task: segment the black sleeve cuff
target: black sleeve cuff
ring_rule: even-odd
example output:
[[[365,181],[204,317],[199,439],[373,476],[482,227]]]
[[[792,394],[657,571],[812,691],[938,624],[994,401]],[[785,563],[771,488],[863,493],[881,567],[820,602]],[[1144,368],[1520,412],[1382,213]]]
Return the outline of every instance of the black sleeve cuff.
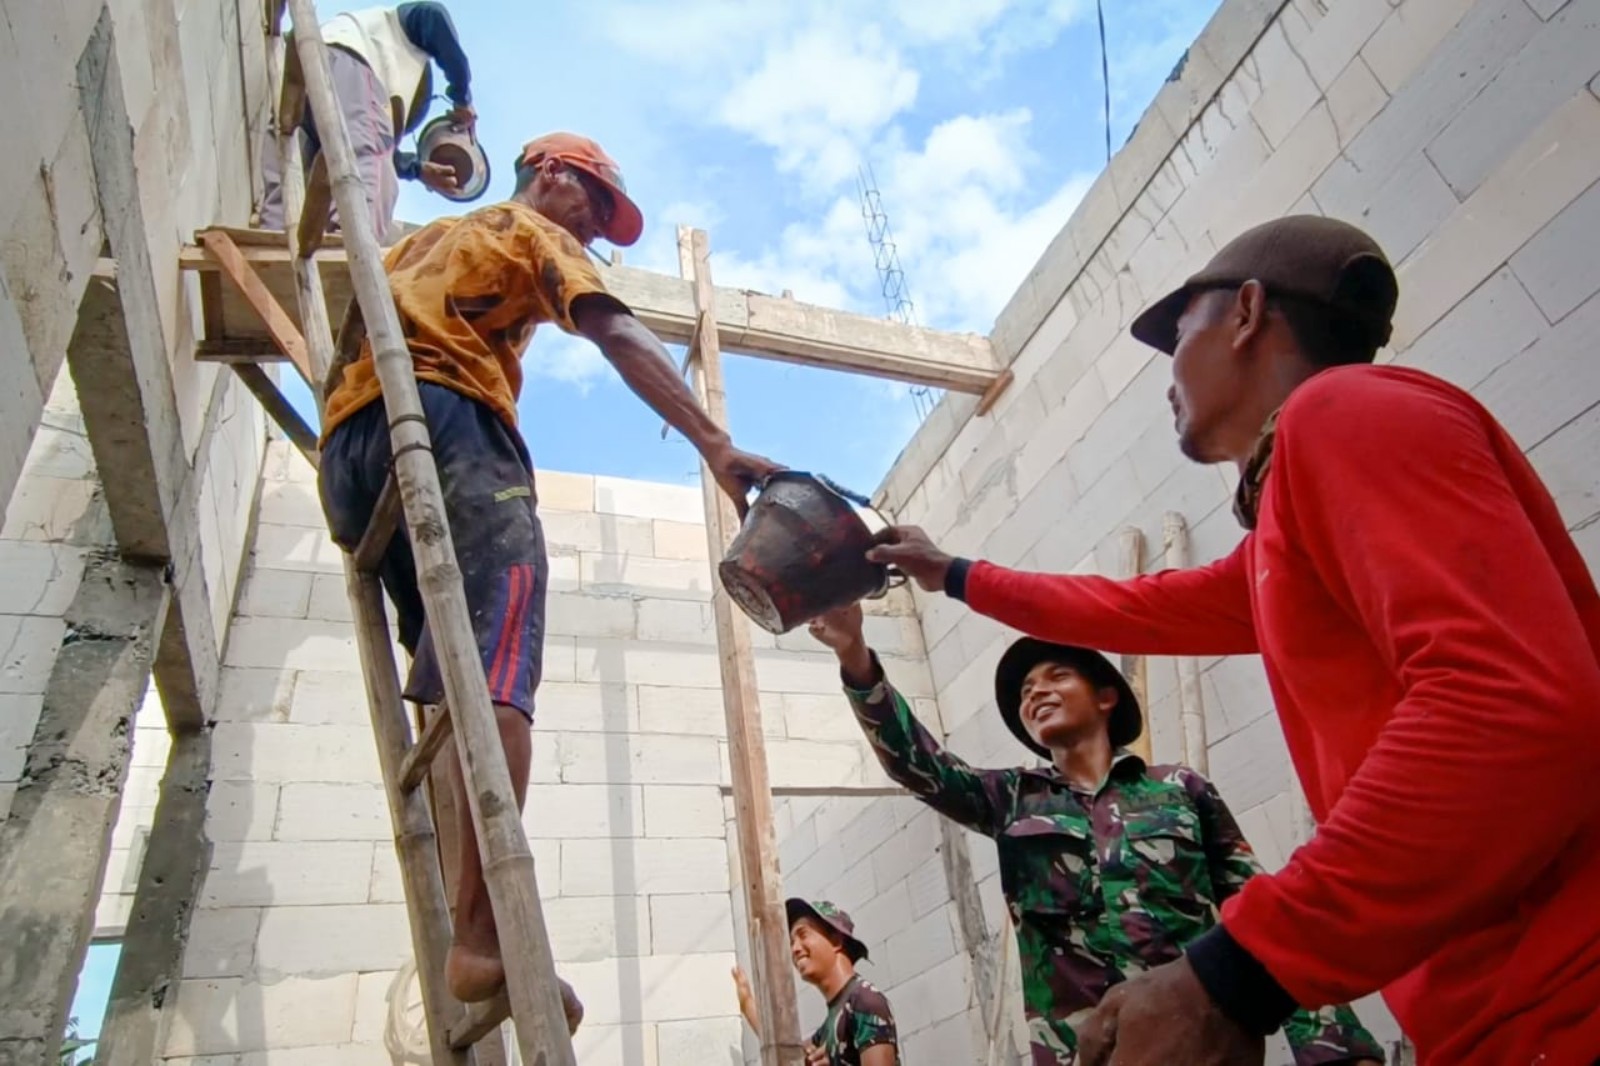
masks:
[[[847,692],[864,695],[871,692],[879,684],[887,678],[876,651],[868,649],[871,657],[871,676],[867,678],[853,678],[847,675],[841,665],[840,675],[841,683]]]
[[[944,583],[944,591],[947,596],[965,603],[966,584],[972,561],[964,558],[954,558],[948,568]]]
[[[1234,939],[1224,926],[1219,924],[1188,945],[1186,955],[1199,980],[1209,995],[1226,1016],[1250,1032],[1264,1036],[1274,1033],[1299,1006],[1259,961]]]

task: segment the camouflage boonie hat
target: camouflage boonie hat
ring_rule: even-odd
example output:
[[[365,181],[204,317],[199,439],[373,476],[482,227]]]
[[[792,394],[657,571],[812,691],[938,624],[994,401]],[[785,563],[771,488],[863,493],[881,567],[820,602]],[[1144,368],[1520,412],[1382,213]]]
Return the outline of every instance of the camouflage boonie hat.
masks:
[[[788,925],[790,929],[802,918],[809,918],[838,934],[843,942],[843,949],[852,962],[869,959],[866,946],[854,936],[854,924],[848,913],[829,901],[808,901],[798,898],[789,898],[785,903]]]
[[[1012,732],[1029,749],[1046,759],[1052,758],[1050,751],[1030,736],[1020,718],[1022,685],[1030,671],[1041,663],[1053,662],[1079,669],[1096,687],[1111,687],[1117,691],[1119,699],[1111,711],[1108,723],[1109,741],[1114,748],[1126,747],[1142,733],[1142,716],[1138,700],[1125,677],[1103,654],[1088,648],[1053,643],[1026,637],[1015,642],[1004,654],[997,668],[995,680],[996,699],[1001,715]]]

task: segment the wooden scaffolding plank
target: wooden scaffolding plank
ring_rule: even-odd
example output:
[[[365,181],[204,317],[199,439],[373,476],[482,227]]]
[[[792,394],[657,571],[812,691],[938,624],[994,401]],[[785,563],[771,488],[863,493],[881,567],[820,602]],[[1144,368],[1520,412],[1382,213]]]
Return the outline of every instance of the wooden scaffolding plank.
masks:
[[[319,437],[289,402],[261,366],[239,362],[233,368],[236,374],[262,405],[266,412],[313,467],[319,466]]]
[[[314,388],[319,380],[312,370],[305,340],[296,322],[290,318],[277,297],[270,291],[240,249],[226,234],[212,231],[203,235],[202,243],[207,255],[233,284],[233,288],[246,300],[275,345],[300,373],[306,382]]]
[[[314,254],[322,244],[331,221],[333,204],[330,178],[328,173],[326,156],[320,152],[313,161],[309,177],[305,182],[305,197],[296,228],[297,242],[296,252],[301,256]]]
[[[1152,763],[1152,737],[1153,727],[1150,717],[1147,677],[1147,659],[1144,655],[1121,655],[1121,668],[1143,711],[1144,726],[1139,736],[1130,747],[1148,765]],[[1130,578],[1143,574],[1145,566],[1145,537],[1139,528],[1130,526],[1122,530],[1119,541],[1119,577]]]
[[[785,914],[779,890],[779,870],[758,691],[748,622],[737,610],[726,590],[717,582],[712,598],[724,700],[737,840],[745,888],[757,998],[760,1002],[762,1061],[765,1066],[800,1066],[803,1057]],[[721,427],[728,425],[717,330],[699,330],[690,366],[695,389],[710,418]],[[714,321],[718,312],[709,266],[709,242],[704,230],[678,229],[680,267],[692,283],[697,311]],[[716,561],[724,556],[741,523],[733,506],[702,461],[701,476],[710,558]]]
[[[731,288],[717,288],[717,324],[718,343],[721,351],[862,374],[982,396],[1002,377],[986,337],[931,330]],[[688,343],[693,339],[699,317],[687,281],[629,267],[600,267],[607,288],[665,342]],[[254,237],[234,242],[270,289],[288,304],[289,280],[286,273],[291,257],[281,237]],[[329,241],[317,253],[329,307],[345,307],[352,294],[346,248]],[[225,302],[227,336],[239,338],[261,329],[237,299]],[[218,269],[199,248],[183,250],[179,264],[186,270],[204,272]]]
[[[394,462],[430,630],[437,651],[489,894],[496,920],[519,1048],[528,1066],[576,1066],[538,893],[535,865],[521,821],[461,581],[431,452],[413,365],[384,272],[381,251],[356,173],[355,154],[339,112],[313,0],[289,0],[308,99],[322,135],[351,267],[348,276],[360,302],[391,428]],[[389,765],[385,776],[394,792],[400,766]],[[365,575],[362,582],[376,590],[376,579]]]

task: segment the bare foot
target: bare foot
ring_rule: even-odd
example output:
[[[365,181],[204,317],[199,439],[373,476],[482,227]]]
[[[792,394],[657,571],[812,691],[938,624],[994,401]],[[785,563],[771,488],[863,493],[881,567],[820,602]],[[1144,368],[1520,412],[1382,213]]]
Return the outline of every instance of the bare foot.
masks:
[[[584,1007],[571,986],[563,980],[558,978],[560,988],[562,1004],[570,1036],[575,1034],[580,1025],[584,1015]]]
[[[448,990],[453,997],[464,1003],[479,1002],[493,998],[504,984],[505,978],[504,966],[497,954],[475,950],[460,944],[452,944],[447,955],[445,973]]]

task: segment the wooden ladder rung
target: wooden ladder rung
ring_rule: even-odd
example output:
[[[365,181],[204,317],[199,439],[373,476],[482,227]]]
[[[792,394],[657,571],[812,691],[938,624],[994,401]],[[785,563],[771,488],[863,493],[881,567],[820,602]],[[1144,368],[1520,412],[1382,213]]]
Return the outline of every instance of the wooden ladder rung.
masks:
[[[440,706],[423,730],[421,737],[408,751],[401,765],[399,786],[401,790],[408,793],[416,788],[426,778],[435,759],[453,733],[451,718],[446,708]]]
[[[401,503],[397,479],[391,470],[375,506],[372,517],[352,557],[357,571],[370,573],[376,570],[396,530],[401,514]]]
[[[319,152],[315,158],[306,182],[305,195],[301,214],[297,226],[297,248],[301,257],[313,255],[322,245],[332,216],[333,200],[330,177],[325,153]]]
[[[510,1014],[509,1000],[506,992],[503,988],[493,999],[465,1006],[464,1015],[458,1022],[450,1027],[448,1039],[451,1047],[457,1050],[463,1050],[471,1047],[495,1030]]]

